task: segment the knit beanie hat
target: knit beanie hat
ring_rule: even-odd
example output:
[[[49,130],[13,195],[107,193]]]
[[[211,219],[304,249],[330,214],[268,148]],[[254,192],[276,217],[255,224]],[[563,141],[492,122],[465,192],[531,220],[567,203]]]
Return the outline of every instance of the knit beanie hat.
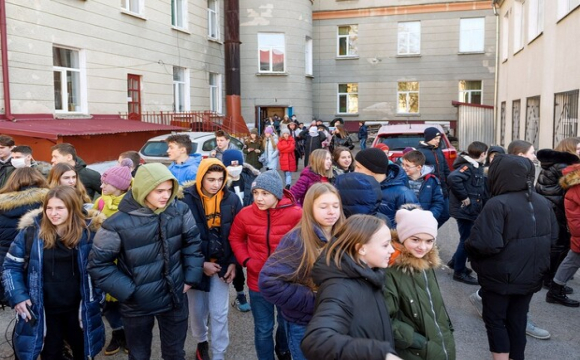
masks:
[[[121,161],[121,164],[113,167],[105,171],[101,177],[101,183],[109,184],[122,191],[126,191],[130,187],[132,178],[131,169],[134,163],[128,158],[126,158]]]
[[[399,240],[402,244],[407,239],[414,235],[422,233],[428,234],[436,238],[437,236],[438,223],[431,212],[417,208],[413,208],[411,209],[401,209],[396,212],[395,219],[397,225],[396,227]]]
[[[225,166],[232,166],[232,161],[236,161],[239,163],[236,165],[243,165],[244,161],[243,160],[243,154],[240,150],[234,149],[230,149],[223,152],[222,161]]]
[[[273,134],[274,131],[273,131],[272,127],[268,126],[264,131],[265,134]]]
[[[386,174],[388,169],[388,158],[386,154],[380,149],[376,148],[369,148],[359,151],[355,157],[356,161],[370,171],[376,174]]]
[[[252,134],[259,135],[258,129],[257,128],[253,128],[250,132]]]
[[[271,193],[280,201],[283,197],[283,185],[282,180],[276,170],[269,170],[259,175],[254,181],[251,188],[252,190],[257,189],[261,189]]]
[[[290,134],[290,131],[286,128],[281,130],[281,135],[283,135],[287,133],[288,134]]]
[[[441,136],[440,130],[434,127],[429,127],[424,130],[424,141],[427,142],[431,141],[433,139],[438,136]]]

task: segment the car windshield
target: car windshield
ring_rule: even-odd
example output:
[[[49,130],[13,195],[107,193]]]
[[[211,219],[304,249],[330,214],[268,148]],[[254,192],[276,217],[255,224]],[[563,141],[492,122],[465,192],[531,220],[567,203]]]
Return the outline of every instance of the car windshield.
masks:
[[[168,157],[167,150],[168,147],[166,141],[148,141],[143,147],[140,152],[145,156],[152,157]],[[197,143],[193,142],[192,145],[192,154],[196,152],[197,148]]]
[[[381,134],[378,141],[387,145],[391,151],[401,151],[408,147],[417,148],[420,142],[424,140],[423,134]],[[440,147],[444,150],[447,146],[443,138],[440,143]]]

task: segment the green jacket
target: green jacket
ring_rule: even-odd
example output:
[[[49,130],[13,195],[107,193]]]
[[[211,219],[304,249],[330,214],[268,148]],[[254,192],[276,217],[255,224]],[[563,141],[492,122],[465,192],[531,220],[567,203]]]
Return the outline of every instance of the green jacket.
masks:
[[[434,270],[441,263],[436,246],[421,259],[415,257],[408,252],[401,244],[397,243],[400,252],[386,271],[385,280],[386,289],[385,296],[390,315],[395,341],[396,350],[399,356],[406,360],[456,360],[455,345],[453,335],[453,328],[444,304]]]

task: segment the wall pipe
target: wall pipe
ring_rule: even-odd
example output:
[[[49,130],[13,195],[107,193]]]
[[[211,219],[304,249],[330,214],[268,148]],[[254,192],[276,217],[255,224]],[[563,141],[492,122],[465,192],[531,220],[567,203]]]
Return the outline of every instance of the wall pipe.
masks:
[[[1,52],[2,70],[2,74],[4,97],[4,108],[5,110],[4,117],[12,122],[15,119],[11,112],[9,69],[8,62],[7,35],[7,25],[6,8],[6,4],[5,0],[0,0],[0,40]]]

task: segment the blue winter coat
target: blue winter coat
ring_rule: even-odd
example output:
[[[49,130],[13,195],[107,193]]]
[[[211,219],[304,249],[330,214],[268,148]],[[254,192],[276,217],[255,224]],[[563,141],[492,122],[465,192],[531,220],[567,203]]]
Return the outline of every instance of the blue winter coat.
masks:
[[[433,174],[429,173],[424,176],[424,180],[419,191],[418,198],[420,204],[423,209],[431,211],[435,219],[439,220],[442,213],[445,205],[445,201],[439,179]]]
[[[401,167],[395,164],[388,164],[387,178],[380,183],[382,194],[382,199],[379,212],[387,216],[392,224],[396,224],[395,219],[395,213],[402,205],[411,203],[414,204],[419,204],[417,197],[412,190],[408,188],[408,179],[406,174]]]
[[[275,252],[270,256],[260,272],[258,285],[261,293],[265,299],[271,303],[280,307],[284,319],[290,322],[300,325],[307,325],[311,318],[314,312],[316,294],[314,293],[312,288],[306,285],[309,274],[300,274],[302,279],[298,280],[291,279],[294,273],[299,267],[304,250],[302,237],[300,235],[300,228],[295,228],[285,236],[281,240]],[[327,240],[322,231],[316,226],[314,230],[322,244],[326,244]]]
[[[188,181],[194,181],[196,178],[199,165],[202,159],[201,154],[195,153],[194,154],[190,154],[189,158],[182,164],[178,164],[174,162],[168,167],[171,172],[175,177],[180,185],[181,185]]]
[[[28,323],[19,319],[15,326],[14,346],[19,360],[36,360],[39,356],[43,346],[45,328],[44,327],[45,318],[43,300],[43,259],[44,241],[38,237],[42,209],[38,209],[30,212],[21,219],[21,230],[11,246],[4,263],[3,281],[6,289],[6,294],[11,307],[26,300],[30,299],[32,303],[32,310],[38,316],[38,321],[34,327]],[[105,332],[100,310],[100,303],[104,295],[100,290],[94,287],[87,270],[88,255],[91,248],[94,235],[104,217],[100,215],[88,223],[90,231],[83,231],[83,235],[78,245],[78,262],[81,275],[81,305],[80,312],[82,319],[85,357],[93,357],[99,353],[104,345],[105,339]],[[34,229],[34,238],[30,252],[27,273],[24,269],[24,261],[26,249],[26,229],[31,225]]]
[[[449,204],[450,215],[455,218],[474,221],[478,216],[482,209],[486,198],[486,192],[485,179],[482,165],[476,168],[472,163],[466,159],[470,157],[465,154],[461,154],[454,163],[455,170],[448,176],[448,182],[450,191]],[[462,206],[462,201],[468,198],[470,199],[470,206]]]

